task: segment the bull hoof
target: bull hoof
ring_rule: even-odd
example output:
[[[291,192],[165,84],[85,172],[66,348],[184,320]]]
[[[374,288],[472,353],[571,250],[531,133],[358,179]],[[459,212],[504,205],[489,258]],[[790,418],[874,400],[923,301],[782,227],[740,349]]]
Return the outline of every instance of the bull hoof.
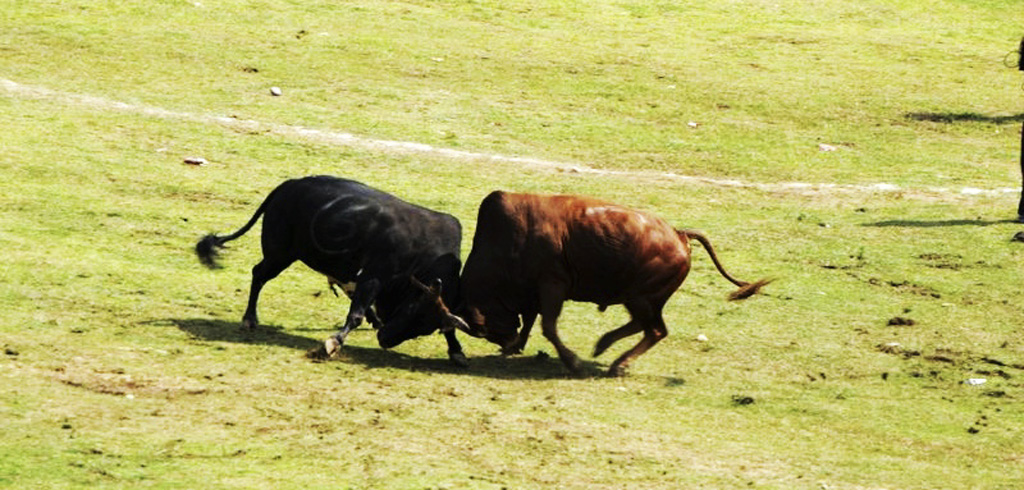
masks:
[[[626,367],[619,365],[614,365],[609,368],[606,374],[607,377],[622,377],[626,375]]]
[[[325,340],[324,345],[325,351],[327,358],[333,358],[337,356],[343,343],[340,340],[332,336]]]
[[[243,330],[250,331],[255,330],[258,325],[257,319],[245,318],[242,322],[241,326]]]
[[[574,356],[570,358],[564,358],[563,361],[568,370],[570,371],[571,375],[578,378],[585,377],[585,374],[580,362],[579,359]]]
[[[501,356],[508,356],[520,354],[523,350],[523,346],[517,345],[512,345],[501,348]]]
[[[468,358],[461,352],[454,353],[449,353],[450,361],[456,366],[462,368],[469,368],[469,363]]]

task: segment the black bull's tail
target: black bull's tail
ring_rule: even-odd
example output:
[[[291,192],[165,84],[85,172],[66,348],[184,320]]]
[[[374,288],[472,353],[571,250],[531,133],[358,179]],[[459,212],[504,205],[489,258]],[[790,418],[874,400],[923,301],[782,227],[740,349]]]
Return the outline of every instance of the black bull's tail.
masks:
[[[200,239],[195,246],[196,253],[201,263],[207,267],[212,269],[220,267],[217,261],[219,254],[219,250],[224,247],[225,243],[241,237],[251,229],[263,214],[267,205],[270,200],[270,195],[260,206],[249,221],[239,230],[229,235],[223,235],[209,234]]]
[[[715,266],[722,276],[740,288],[729,295],[729,300],[741,300],[749,297],[757,293],[760,288],[773,281],[773,279],[761,279],[753,283],[744,282],[736,279],[727,272],[721,264],[714,250],[710,241],[705,235],[698,231],[694,230],[675,230],[681,239],[693,238],[699,242],[709,254]]]

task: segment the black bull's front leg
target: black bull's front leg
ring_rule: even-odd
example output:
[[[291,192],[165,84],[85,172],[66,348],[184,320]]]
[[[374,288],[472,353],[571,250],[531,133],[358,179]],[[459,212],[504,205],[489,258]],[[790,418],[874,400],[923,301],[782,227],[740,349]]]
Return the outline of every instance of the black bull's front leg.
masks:
[[[381,282],[377,279],[373,278],[357,283],[355,290],[350,296],[351,302],[346,321],[341,330],[325,340],[324,344],[327,355],[332,357],[337,354],[350,331],[361,325],[381,289]]]
[[[327,275],[328,285],[335,297],[339,297],[337,289],[340,288],[347,298],[351,301],[353,298],[355,287],[354,283],[343,283],[336,279]],[[375,310],[372,306],[368,308],[367,307],[365,316],[374,329],[379,329],[383,324],[376,314]]]
[[[450,330],[442,333],[446,340],[448,347],[448,353],[450,361],[457,366],[465,368],[469,366],[469,362],[462,350],[462,348],[456,337],[454,330]]]
[[[396,338],[387,336],[396,332],[389,330],[389,326],[375,319],[374,311],[372,307],[381,291],[382,285],[379,279],[370,279],[356,284],[354,288],[344,288],[352,303],[344,325],[340,331],[325,340],[324,347],[328,357],[336,356],[350,331],[358,327],[366,317],[376,324],[378,341],[384,349],[406,340],[400,336]],[[452,363],[460,367],[468,367],[469,363],[455,334],[457,328],[468,329],[463,320],[450,313],[441,299],[441,283],[438,279],[435,287],[429,288],[412,278],[413,282],[421,287],[439,308],[442,317],[440,329],[447,343],[449,357]]]

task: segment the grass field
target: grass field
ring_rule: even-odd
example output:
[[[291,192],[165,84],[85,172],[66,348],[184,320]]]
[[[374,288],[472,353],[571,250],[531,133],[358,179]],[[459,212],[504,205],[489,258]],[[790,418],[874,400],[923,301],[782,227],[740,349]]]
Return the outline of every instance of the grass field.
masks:
[[[591,2],[352,2],[302,1],[0,2],[0,348],[0,487],[11,488],[930,488],[1018,488],[1024,479],[1024,317],[1024,244],[1009,241],[1024,226],[1014,223],[1018,183],[1023,74],[1003,63],[1020,41],[1020,4],[1010,0]],[[330,294],[323,277],[296,265],[263,290],[260,331],[239,330],[252,265],[259,261],[258,229],[234,243],[220,271],[203,269],[190,250],[200,235],[238,229],[272,188],[286,178],[319,173],[346,176],[461,218],[466,256],[479,203],[491,189],[588,194],[653,212],[679,226],[705,230],[729,270],[741,278],[777,277],[763,294],[736,304],[724,300],[732,289],[698,247],[692,275],[666,308],[670,336],[634,363],[624,379],[598,376],[632,338],[596,360],[587,356],[599,335],[627,321],[623,309],[569,303],[561,320],[563,340],[585,359],[591,378],[571,378],[538,332],[522,356],[502,357],[485,341],[462,337],[471,367],[450,367],[440,335],[381,350],[369,329],[355,330],[337,361],[314,362],[306,357],[342,321],[349,303]],[[413,141],[437,148],[543,159],[561,167],[398,149],[369,141]],[[301,128],[352,135],[357,144],[312,135]],[[203,167],[182,164],[189,155],[208,159]]]

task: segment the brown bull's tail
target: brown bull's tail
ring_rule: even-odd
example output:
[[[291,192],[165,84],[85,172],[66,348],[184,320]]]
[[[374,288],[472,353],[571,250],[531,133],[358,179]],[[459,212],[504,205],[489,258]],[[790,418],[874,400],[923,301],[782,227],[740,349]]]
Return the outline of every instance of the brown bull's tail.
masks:
[[[732,293],[728,296],[728,300],[741,300],[749,297],[757,293],[759,289],[773,281],[773,279],[764,278],[752,283],[741,281],[735,278],[728,273],[721,264],[709,239],[701,232],[694,230],[675,230],[681,239],[691,238],[697,240],[709,254],[715,266],[722,276],[740,288]]]

